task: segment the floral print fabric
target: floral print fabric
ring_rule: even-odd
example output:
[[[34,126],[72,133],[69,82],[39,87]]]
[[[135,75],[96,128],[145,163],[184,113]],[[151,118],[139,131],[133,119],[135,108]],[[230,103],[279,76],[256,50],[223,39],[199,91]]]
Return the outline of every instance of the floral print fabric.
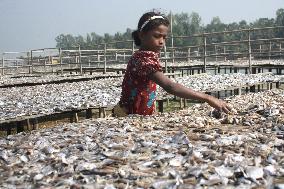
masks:
[[[125,107],[128,112],[126,113],[130,114],[151,115],[155,111],[156,89],[156,83],[149,79],[152,74],[158,71],[162,71],[162,68],[159,62],[159,54],[151,51],[136,51],[133,55],[129,61],[127,67],[125,75],[123,81],[122,86],[122,90],[120,102],[120,106]]]

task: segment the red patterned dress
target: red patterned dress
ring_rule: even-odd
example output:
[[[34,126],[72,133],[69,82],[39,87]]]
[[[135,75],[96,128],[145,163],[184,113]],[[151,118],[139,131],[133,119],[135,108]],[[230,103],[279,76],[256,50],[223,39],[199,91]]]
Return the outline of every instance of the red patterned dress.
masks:
[[[156,83],[150,79],[150,75],[158,71],[162,71],[162,68],[159,62],[159,54],[151,51],[144,51],[140,50],[135,52],[129,61],[127,67],[125,75],[123,80],[122,87],[122,91],[120,101],[119,103],[121,107],[123,107],[128,111],[127,114],[131,114],[150,115],[155,111],[156,91]]]

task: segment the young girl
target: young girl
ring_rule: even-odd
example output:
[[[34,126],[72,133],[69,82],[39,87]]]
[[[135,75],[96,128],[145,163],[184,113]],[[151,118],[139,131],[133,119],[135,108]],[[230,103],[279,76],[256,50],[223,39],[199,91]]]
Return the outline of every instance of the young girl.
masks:
[[[138,24],[138,29],[132,33],[132,36],[136,45],[140,47],[138,51],[134,53],[128,63],[122,86],[122,91],[119,106],[114,109],[114,113],[118,116],[122,116],[130,114],[150,115],[154,113],[155,109],[156,91],[156,84],[160,85],[167,92],[182,98],[193,99],[199,100],[207,103],[218,110],[228,113],[230,109],[225,102],[214,97],[200,92],[198,92],[174,82],[164,75],[159,60],[159,53],[164,46],[168,31],[169,23],[168,19],[163,15],[152,12],[148,12],[141,17]]]

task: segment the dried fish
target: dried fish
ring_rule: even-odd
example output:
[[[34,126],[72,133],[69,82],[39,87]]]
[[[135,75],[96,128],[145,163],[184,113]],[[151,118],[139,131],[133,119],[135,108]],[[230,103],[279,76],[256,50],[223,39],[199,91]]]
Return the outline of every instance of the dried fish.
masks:
[[[224,121],[227,117],[217,118],[210,115],[211,109],[207,103],[192,106],[183,110],[148,116],[133,115],[122,118],[89,119],[76,123],[61,124],[57,127],[34,131],[30,133],[21,133],[0,138],[0,188],[35,188],[42,186],[49,188],[55,187],[62,188],[78,188],[82,187],[91,188],[224,188],[282,187],[284,172],[284,154],[283,149],[284,139],[277,136],[284,123],[283,108],[284,90],[273,90],[264,92],[237,96],[229,99],[230,104],[235,111],[230,114],[231,118],[240,120],[238,124]],[[273,108],[280,110],[276,114],[263,114],[264,110]],[[245,126],[246,122],[250,122],[251,126]]]
[[[122,78],[110,78],[106,79],[94,80],[70,83],[52,84],[46,84],[34,86],[19,87],[5,88],[1,89],[0,102],[0,120],[4,120],[26,116],[43,114],[47,114],[83,108],[113,106],[118,103],[120,98]],[[192,76],[176,78],[174,81],[198,91],[216,91],[225,90],[231,88],[257,84],[257,83],[271,81],[280,81],[284,76],[274,75],[270,73],[256,74],[246,74],[237,73],[233,74],[213,75],[206,75]],[[273,105],[269,106],[266,105],[262,108],[258,108],[258,113],[267,117],[277,116],[281,110]],[[157,99],[172,98],[174,96],[165,92],[162,88],[158,87],[157,94]],[[232,124],[239,124],[240,120],[236,118],[232,118],[223,121]],[[254,102],[253,107],[248,108],[248,111],[252,111],[260,105]],[[194,120],[201,126],[208,123],[200,120]],[[245,123],[248,126],[255,125],[247,120]]]

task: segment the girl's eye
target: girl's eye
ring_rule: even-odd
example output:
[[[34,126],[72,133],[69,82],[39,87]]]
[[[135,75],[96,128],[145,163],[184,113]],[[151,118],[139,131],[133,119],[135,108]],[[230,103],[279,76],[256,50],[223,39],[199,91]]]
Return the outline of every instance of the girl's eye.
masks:
[[[154,35],[155,38],[161,38],[165,39],[166,37],[166,35],[158,34]]]

